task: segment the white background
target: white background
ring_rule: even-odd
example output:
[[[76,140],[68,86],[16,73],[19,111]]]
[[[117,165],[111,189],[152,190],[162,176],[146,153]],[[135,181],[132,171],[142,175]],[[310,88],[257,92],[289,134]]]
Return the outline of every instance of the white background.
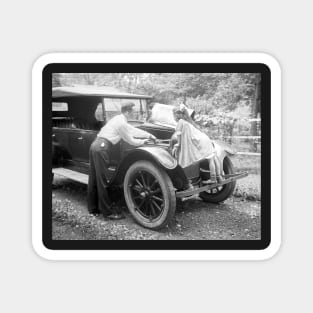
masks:
[[[311,243],[313,214],[310,179],[312,175],[310,129],[312,117],[312,11],[309,1],[298,1],[293,5],[284,1],[214,1],[194,1],[186,3],[179,1],[158,1],[154,3],[147,1],[91,1],[17,1],[3,2],[0,7],[1,57],[0,63],[1,117],[1,197],[1,257],[0,278],[1,294],[0,311],[5,312],[54,312],[58,311],[81,312],[101,310],[111,312],[191,312],[257,312],[285,310],[305,312],[311,311],[312,247]],[[281,249],[276,256],[267,261],[251,262],[84,262],[51,262],[43,260],[34,253],[31,244],[31,67],[36,58],[47,52],[75,52],[133,51],[265,52],[274,56],[281,64],[283,76],[283,241]]]

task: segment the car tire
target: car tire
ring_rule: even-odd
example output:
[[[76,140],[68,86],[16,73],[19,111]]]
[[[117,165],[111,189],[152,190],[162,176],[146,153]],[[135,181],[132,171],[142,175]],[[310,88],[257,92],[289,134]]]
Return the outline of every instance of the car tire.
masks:
[[[201,192],[198,196],[205,202],[213,203],[217,203],[221,202],[225,200],[231,196],[234,190],[236,185],[236,181],[233,181],[233,182],[226,184],[221,187],[215,188],[209,191]],[[235,170],[230,158],[226,156],[223,161],[223,168],[224,174],[234,174]]]
[[[149,161],[138,161],[131,165],[129,169],[127,170],[124,181],[124,195],[127,206],[134,219],[141,225],[150,229],[159,229],[167,225],[174,215],[175,214],[176,204],[175,190],[172,182],[167,173],[161,168]]]

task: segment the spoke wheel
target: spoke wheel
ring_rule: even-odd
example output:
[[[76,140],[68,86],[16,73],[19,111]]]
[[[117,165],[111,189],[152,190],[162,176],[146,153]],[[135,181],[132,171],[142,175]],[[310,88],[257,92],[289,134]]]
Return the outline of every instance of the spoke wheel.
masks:
[[[153,175],[147,171],[142,170],[137,173],[138,174],[133,176],[132,183],[128,185],[128,190],[131,195],[136,210],[140,214],[145,218],[149,219],[150,222],[157,220],[161,216],[164,209],[164,197],[159,183]]]
[[[126,174],[124,182],[124,190],[125,200],[130,211],[133,216],[138,223],[145,227],[153,229],[157,229],[165,226],[174,215],[176,206],[176,201],[174,189],[171,180],[165,171],[148,161],[140,161],[133,164],[129,169]]]
[[[217,203],[221,202],[225,200],[232,195],[236,185],[236,181],[233,181],[233,182],[214,188],[204,192],[201,192],[199,195],[202,200],[206,202]],[[235,170],[233,165],[229,157],[225,156],[223,163],[223,170],[224,174],[231,174],[235,173]]]

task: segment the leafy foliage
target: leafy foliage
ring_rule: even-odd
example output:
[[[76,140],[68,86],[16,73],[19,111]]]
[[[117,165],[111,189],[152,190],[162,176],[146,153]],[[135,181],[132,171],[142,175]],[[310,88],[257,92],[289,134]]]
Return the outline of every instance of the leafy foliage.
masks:
[[[215,137],[228,137],[233,135],[235,131],[246,133],[256,136],[260,134],[260,128],[257,122],[250,122],[249,118],[257,118],[261,110],[259,98],[260,74],[254,73],[55,73],[53,76],[53,86],[92,85],[113,87],[127,92],[152,95],[154,102],[176,105],[182,103],[195,110],[197,114],[197,122]],[[254,149],[256,152],[256,145]]]
[[[88,85],[107,86],[115,87],[128,92],[141,93],[145,93],[153,96],[156,102],[171,104],[181,102],[192,105],[194,101],[201,100],[207,104],[204,109],[197,107],[201,111],[207,112],[213,109],[233,110],[243,101],[248,101],[253,99],[255,91],[258,74],[252,73],[74,73],[55,73],[53,76],[53,86],[68,86],[80,84]]]

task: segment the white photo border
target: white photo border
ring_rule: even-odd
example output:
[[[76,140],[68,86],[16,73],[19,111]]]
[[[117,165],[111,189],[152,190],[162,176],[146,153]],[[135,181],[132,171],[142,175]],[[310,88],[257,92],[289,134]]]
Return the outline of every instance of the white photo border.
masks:
[[[32,241],[33,247],[37,254],[46,259],[51,260],[160,260],[178,261],[183,260],[188,261],[201,260],[264,260],[270,258],[276,254],[281,244],[281,71],[279,63],[272,56],[262,53],[51,53],[39,57],[33,65],[32,76]],[[271,242],[265,250],[50,250],[44,246],[42,238],[43,229],[42,216],[42,73],[45,66],[52,63],[261,63],[267,65],[271,72],[271,194]]]

